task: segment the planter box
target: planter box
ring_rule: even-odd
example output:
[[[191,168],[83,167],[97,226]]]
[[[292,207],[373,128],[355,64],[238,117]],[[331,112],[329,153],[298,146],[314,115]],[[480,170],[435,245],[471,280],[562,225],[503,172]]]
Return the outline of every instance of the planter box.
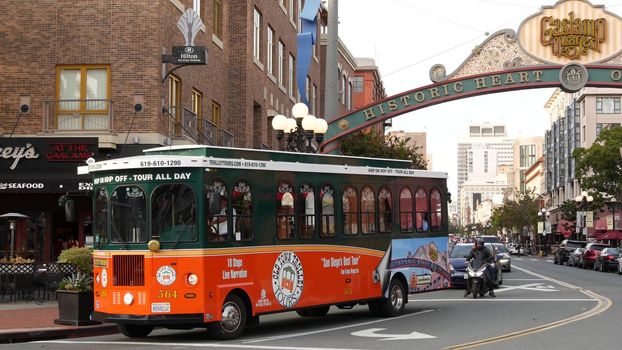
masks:
[[[98,324],[100,323],[90,319],[94,306],[94,296],[93,291],[79,291],[57,290],[56,293],[58,302],[59,314],[59,319],[54,320],[55,324],[79,326]]]

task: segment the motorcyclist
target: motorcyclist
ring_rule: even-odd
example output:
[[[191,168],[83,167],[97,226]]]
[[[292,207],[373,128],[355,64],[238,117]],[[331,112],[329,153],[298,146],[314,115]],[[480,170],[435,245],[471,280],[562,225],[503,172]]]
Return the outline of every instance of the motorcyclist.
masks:
[[[495,262],[494,261],[494,257],[488,248],[486,250],[483,238],[480,237],[476,238],[474,248],[472,248],[469,254],[466,259],[468,260],[466,261],[477,260],[483,263],[487,263],[485,273],[485,279],[488,286],[489,294],[492,297],[496,297],[494,290],[494,278],[493,280],[494,273],[492,270],[492,266],[488,264]],[[471,287],[469,282],[464,294],[465,297],[469,295]]]

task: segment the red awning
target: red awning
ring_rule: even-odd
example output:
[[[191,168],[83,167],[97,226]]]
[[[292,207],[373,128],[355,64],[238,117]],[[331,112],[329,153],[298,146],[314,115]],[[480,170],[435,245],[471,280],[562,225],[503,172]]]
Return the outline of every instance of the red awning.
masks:
[[[622,240],[622,231],[614,230],[607,230],[605,231],[595,231],[593,237],[599,240]]]
[[[565,237],[571,237],[575,226],[573,221],[568,221],[563,219],[558,222],[556,230],[559,234],[561,234]]]
[[[598,231],[603,231],[607,230],[607,223],[606,218],[602,217],[604,218],[599,218],[594,221],[594,229]]]

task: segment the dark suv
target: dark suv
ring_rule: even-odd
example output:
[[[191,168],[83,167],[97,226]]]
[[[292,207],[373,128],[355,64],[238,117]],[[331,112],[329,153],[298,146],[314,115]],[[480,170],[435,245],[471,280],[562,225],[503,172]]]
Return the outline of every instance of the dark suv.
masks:
[[[558,264],[562,265],[568,261],[568,257],[571,252],[578,248],[582,248],[586,247],[587,242],[583,241],[564,239],[560,244],[554,255],[554,264]]]

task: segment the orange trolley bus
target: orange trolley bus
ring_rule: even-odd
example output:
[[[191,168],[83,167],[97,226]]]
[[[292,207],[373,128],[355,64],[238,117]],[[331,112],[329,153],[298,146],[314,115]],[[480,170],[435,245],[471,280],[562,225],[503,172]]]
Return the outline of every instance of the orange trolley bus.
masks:
[[[147,150],[144,155],[96,162],[79,168],[79,172],[92,174],[94,201],[94,320],[117,323],[122,333],[130,337],[145,337],[156,327],[183,329],[206,326],[211,336],[218,339],[237,338],[248,324],[256,324],[262,314],[295,310],[300,316],[324,316],[331,306],[349,308],[357,304],[367,304],[372,313],[389,317],[401,314],[410,294],[450,287],[450,268],[447,251],[447,200],[446,173],[409,169],[410,162],[403,161],[200,146],[172,146]]]

